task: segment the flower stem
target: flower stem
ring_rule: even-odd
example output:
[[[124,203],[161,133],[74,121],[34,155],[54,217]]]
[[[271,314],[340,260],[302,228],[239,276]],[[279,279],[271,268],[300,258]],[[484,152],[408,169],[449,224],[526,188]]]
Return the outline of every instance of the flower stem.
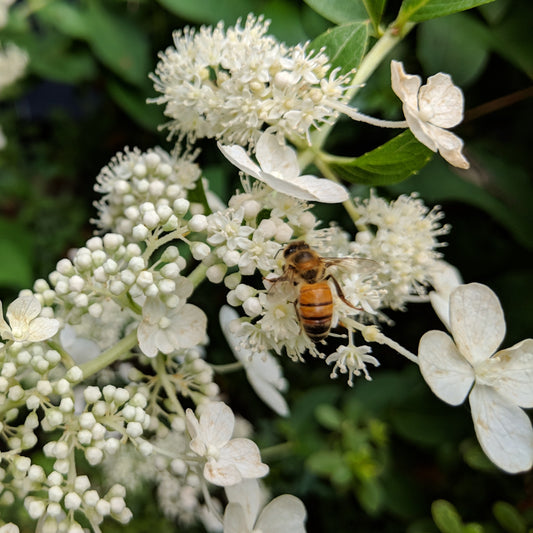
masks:
[[[204,280],[206,275],[207,267],[202,262],[186,277],[193,283],[194,288],[197,288]]]
[[[173,406],[176,413],[177,414],[184,417],[185,413],[176,395],[176,391],[169,379],[166,369],[165,364],[165,360],[163,354],[158,354],[156,361],[155,368],[158,377],[166,393],[169,400]]]
[[[210,364],[210,366],[216,373],[220,373],[221,374],[233,372],[239,370],[241,370],[244,366],[243,362],[238,361],[237,362],[225,364]]]
[[[88,377],[105,368],[128,353],[137,343],[137,331],[135,329],[109,349],[101,353],[98,357],[79,366],[83,373],[83,380]]]

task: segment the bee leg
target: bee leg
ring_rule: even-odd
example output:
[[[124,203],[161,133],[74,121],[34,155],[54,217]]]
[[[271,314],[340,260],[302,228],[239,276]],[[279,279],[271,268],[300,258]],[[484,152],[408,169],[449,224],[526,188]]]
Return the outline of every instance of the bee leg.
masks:
[[[332,275],[328,275],[325,279],[327,280],[331,279],[333,281],[337,294],[342,301],[347,305],[356,310],[361,311],[364,309],[355,306],[347,300],[337,280]]]

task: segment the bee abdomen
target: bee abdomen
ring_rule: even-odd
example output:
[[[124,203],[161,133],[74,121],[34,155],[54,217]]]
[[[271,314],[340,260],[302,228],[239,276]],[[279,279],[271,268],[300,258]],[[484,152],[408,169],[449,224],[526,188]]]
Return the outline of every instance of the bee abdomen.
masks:
[[[299,299],[299,311],[301,324],[305,332],[313,342],[317,342],[327,337],[331,328],[333,309],[332,293],[327,282],[318,282],[320,283],[305,285],[301,287]]]

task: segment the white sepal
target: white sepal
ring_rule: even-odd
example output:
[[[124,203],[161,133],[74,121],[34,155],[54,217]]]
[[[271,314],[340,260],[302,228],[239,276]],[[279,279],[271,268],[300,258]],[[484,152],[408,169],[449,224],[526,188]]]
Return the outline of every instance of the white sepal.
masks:
[[[424,334],[420,341],[418,357],[421,373],[435,395],[444,401],[452,405],[459,405],[464,401],[474,382],[474,371],[470,364],[459,353],[453,341],[446,333],[434,330]]]
[[[496,352],[505,335],[505,324],[504,315],[498,297],[489,287],[478,283],[471,283],[457,287],[450,296],[450,327],[459,352],[473,365],[487,359]]]
[[[476,435],[484,452],[492,462],[502,469],[510,473],[516,473],[529,470],[533,465],[533,430],[530,419],[520,407],[509,403],[491,387],[476,384],[469,397]]]

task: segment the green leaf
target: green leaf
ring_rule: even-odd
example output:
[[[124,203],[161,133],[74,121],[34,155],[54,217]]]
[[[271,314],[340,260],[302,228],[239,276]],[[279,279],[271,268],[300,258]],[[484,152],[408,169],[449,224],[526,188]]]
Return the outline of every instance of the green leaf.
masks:
[[[164,122],[162,113],[160,107],[154,104],[148,104],[146,101],[146,92],[136,90],[130,86],[114,81],[110,81],[107,86],[108,92],[116,103],[130,116],[140,125],[150,131],[156,131],[159,125]]]
[[[326,450],[322,450],[309,456],[307,463],[308,467],[314,472],[328,477],[338,470],[349,469],[345,463],[341,454],[335,451]]]
[[[201,178],[196,181],[196,188],[188,192],[188,199],[192,204],[192,202],[199,203],[203,206],[204,214],[210,214],[213,212],[209,206],[204,188],[202,179]]]
[[[369,22],[353,22],[329,29],[312,41],[309,47],[317,51],[324,47],[333,68],[340,67],[342,74],[347,73],[353,69],[359,67],[366,51],[369,35]]]
[[[431,505],[431,510],[434,522],[442,533],[462,533],[463,529],[462,519],[452,504],[444,500],[437,500]]]
[[[261,12],[259,2],[253,2],[248,0],[158,0],[160,4],[173,13],[185,19],[196,22],[216,24],[221,20],[228,24],[233,24],[239,18],[246,18],[247,14],[254,11]]]
[[[20,289],[30,287],[33,281],[33,275],[31,265],[33,238],[23,226],[10,220],[0,219],[0,257],[2,257],[2,261],[0,261],[0,286]]]
[[[380,483],[375,478],[364,482],[356,491],[358,500],[366,512],[372,515],[377,513],[383,507],[385,493]]]
[[[526,533],[527,527],[525,520],[516,508],[507,502],[499,501],[493,505],[493,513],[496,519],[505,530],[510,533]]]
[[[337,24],[342,24],[349,21],[364,21],[368,19],[368,15],[362,0],[304,0],[306,4],[310,6],[315,11],[327,19]]]
[[[464,86],[475,81],[484,70],[490,54],[490,30],[469,14],[461,13],[452,16],[429,21],[423,24],[418,31],[417,50],[418,57],[427,72],[445,72],[451,75],[455,84]]]
[[[47,4],[36,13],[37,17],[48,24],[54,27],[64,34],[75,38],[86,39],[88,34],[88,28],[86,20],[86,14],[80,9],[70,2],[60,2],[56,1]]]
[[[407,130],[381,146],[357,158],[342,160],[338,159],[326,161],[332,170],[341,178],[352,183],[359,183],[367,185],[384,185],[396,183],[405,179],[417,172],[427,164],[433,156],[433,152],[423,145]]]
[[[363,0],[365,8],[369,15],[375,30],[377,31],[382,18],[383,12],[385,6],[386,0]]]
[[[86,20],[88,25],[87,38],[90,45],[98,59],[123,79],[128,82],[142,86],[148,74],[149,66],[149,44],[147,35],[129,19],[111,12],[95,1],[90,1]]]
[[[337,430],[341,425],[343,420],[343,416],[341,412],[333,406],[328,404],[322,404],[317,406],[315,414],[317,419],[321,425],[330,430]]]
[[[408,21],[419,22],[455,13],[473,8],[477,6],[489,3],[495,0],[404,0],[401,7],[397,20],[402,24]]]
[[[286,0],[271,0],[262,7],[261,12],[266,18],[271,20],[271,24],[269,30],[269,34],[275,35],[279,40],[289,45],[293,45],[310,40],[301,23],[299,7],[297,4],[286,2]]]

